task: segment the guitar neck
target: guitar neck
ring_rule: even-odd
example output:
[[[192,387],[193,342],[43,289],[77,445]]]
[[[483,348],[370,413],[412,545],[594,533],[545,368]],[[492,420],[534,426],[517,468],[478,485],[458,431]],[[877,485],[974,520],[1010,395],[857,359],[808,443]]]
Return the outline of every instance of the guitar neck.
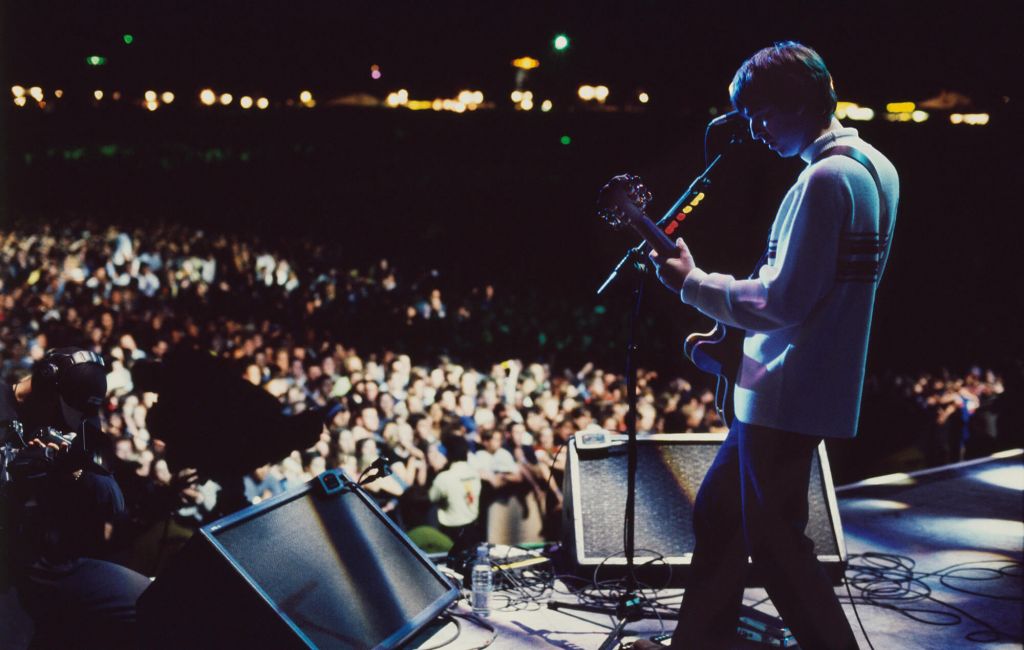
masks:
[[[645,217],[634,219],[629,223],[637,233],[663,258],[672,258],[678,256],[679,251],[674,242],[656,225],[649,218]]]

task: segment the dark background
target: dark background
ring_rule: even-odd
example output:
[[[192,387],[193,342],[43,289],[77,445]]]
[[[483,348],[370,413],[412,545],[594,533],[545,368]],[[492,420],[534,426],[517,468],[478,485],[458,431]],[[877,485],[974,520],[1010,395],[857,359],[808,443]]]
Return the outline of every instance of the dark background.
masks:
[[[185,222],[217,230],[314,237],[335,245],[354,269],[386,256],[411,274],[420,267],[437,268],[450,291],[495,282],[500,293],[530,293],[532,309],[607,311],[588,335],[608,343],[593,349],[598,361],[619,363],[629,291],[621,285],[599,299],[593,292],[635,236],[610,231],[592,214],[596,191],[612,174],[629,171],[642,175],[657,196],[652,211],[659,214],[703,167],[703,124],[728,105],[727,82],[744,57],[775,40],[794,37],[820,50],[834,75],[840,98],[875,108],[874,122],[848,122],[892,159],[901,175],[901,204],[893,251],[877,307],[870,369],[877,372],[1004,364],[1022,356],[1015,273],[1021,230],[1015,190],[1019,184],[1016,65],[1022,52],[1007,3],[976,2],[948,11],[923,5],[894,9],[886,4],[758,3],[443,3],[189,2],[10,2],[3,7],[5,83],[64,88],[66,98],[46,111],[3,106],[5,220],[59,220],[82,215],[113,223]],[[746,275],[758,258],[777,203],[801,166],[749,143],[730,152],[684,232],[701,267]],[[706,322],[651,283],[641,352],[643,364],[679,368],[672,341]],[[331,98],[362,91],[379,97],[403,87],[415,98],[451,97],[464,88],[480,89],[497,108],[466,115],[328,106]],[[923,124],[892,124],[879,119],[887,101],[928,99],[947,89],[960,93],[992,118],[987,127],[952,126],[942,111]],[[556,102],[551,114],[513,112],[507,95],[515,86],[511,59],[527,54],[542,61],[523,86]],[[176,102],[151,114],[128,100],[94,107],[86,99],[94,88],[117,89],[136,101],[146,88],[175,91]],[[278,105],[263,113],[236,108],[240,94],[269,95],[276,104],[308,87],[321,105],[313,110]],[[574,98],[579,83],[604,83],[612,89],[608,111],[594,111]],[[196,93],[206,85],[235,94],[235,104],[224,109],[199,107]],[[567,52],[554,53],[550,39],[562,31],[573,41]],[[641,89],[653,96],[644,111],[628,105]],[[90,53],[108,57],[106,67],[85,66]],[[384,77],[370,80],[369,65],[380,64]]]

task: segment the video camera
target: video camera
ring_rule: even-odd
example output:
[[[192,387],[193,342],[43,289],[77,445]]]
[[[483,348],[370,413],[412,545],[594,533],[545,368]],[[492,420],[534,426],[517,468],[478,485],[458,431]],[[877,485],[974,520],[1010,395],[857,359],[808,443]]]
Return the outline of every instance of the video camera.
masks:
[[[42,426],[26,435],[22,421],[13,418],[0,422],[0,494],[5,493],[12,482],[20,483],[44,477],[53,467],[56,460],[57,450],[48,445],[70,446],[78,435],[74,433],[63,434],[58,428],[50,426]],[[40,440],[44,446],[32,446],[28,444],[33,440]]]

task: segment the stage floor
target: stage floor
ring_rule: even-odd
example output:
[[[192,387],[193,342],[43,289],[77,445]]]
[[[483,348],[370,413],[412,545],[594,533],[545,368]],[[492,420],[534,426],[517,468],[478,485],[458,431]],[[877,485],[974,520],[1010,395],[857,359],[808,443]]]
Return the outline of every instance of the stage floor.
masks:
[[[1023,647],[1024,595],[1021,564],[1024,554],[1024,452],[1017,450],[981,460],[905,475],[881,477],[836,489],[850,565],[847,572],[858,615],[875,649],[909,648],[942,650],[977,646],[976,640],[985,641],[984,647],[998,650]],[[550,648],[577,649],[599,648],[609,633],[609,616],[550,610],[544,602],[521,604],[516,611],[495,611],[488,620],[497,630],[491,649]],[[461,650],[483,646],[494,633],[463,620],[459,631],[454,624],[438,625],[411,647],[430,647],[460,634],[446,649]],[[12,650],[25,648],[32,627],[17,608],[12,590],[0,595],[0,647]],[[629,624],[625,640],[672,631],[674,621],[647,620]],[[862,648],[869,648],[845,588],[836,588]],[[762,589],[747,589],[744,603],[767,613],[775,614]],[[657,597],[670,611],[679,606],[680,590],[658,592]],[[767,647],[737,638],[735,648]],[[559,594],[556,599],[569,602],[572,597]]]
[[[894,475],[836,488],[850,564],[847,573],[857,611],[872,645],[878,649],[908,648],[944,650],[980,645],[971,639],[986,641],[984,648],[1001,649],[1022,648],[1024,612],[1024,586],[1021,563],[1024,558],[1024,454],[1019,449],[989,458],[907,475]],[[489,619],[499,632],[490,648],[598,648],[608,634],[608,616],[554,611],[539,605],[518,611],[495,611]],[[492,633],[464,621],[460,638],[447,647],[454,650],[478,647],[487,642]],[[673,630],[675,622],[650,620],[629,624],[626,640]],[[869,648],[844,586],[836,588],[862,648]],[[744,603],[765,612],[775,614],[763,589],[746,589]],[[661,592],[666,604],[678,605],[680,591]],[[438,631],[430,642],[451,638],[454,627]],[[747,649],[766,646],[738,639],[734,647]]]

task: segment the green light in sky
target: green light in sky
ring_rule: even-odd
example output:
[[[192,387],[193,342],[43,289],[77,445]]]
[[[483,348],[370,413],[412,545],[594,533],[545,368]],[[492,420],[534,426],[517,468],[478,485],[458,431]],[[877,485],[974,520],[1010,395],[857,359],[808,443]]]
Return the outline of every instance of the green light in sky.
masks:
[[[559,34],[554,37],[553,43],[555,50],[560,51],[566,50],[569,46],[569,38],[564,34]]]
[[[127,45],[131,45],[132,44],[134,40],[134,36],[133,35],[129,33],[125,33],[122,37],[123,42]]]
[[[105,65],[107,61],[105,57],[97,55],[91,55],[86,57],[86,61],[87,65],[92,66],[100,66]]]
[[[566,135],[562,135],[560,139],[561,144],[565,145],[569,145],[572,141],[570,136]]]

